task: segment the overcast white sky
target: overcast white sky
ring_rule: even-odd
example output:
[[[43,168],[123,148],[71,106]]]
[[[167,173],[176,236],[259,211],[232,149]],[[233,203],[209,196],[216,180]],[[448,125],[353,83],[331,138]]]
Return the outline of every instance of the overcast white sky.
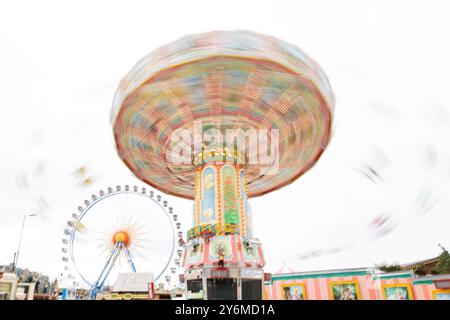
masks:
[[[263,242],[268,271],[277,271],[285,260],[291,269],[300,271],[370,266],[380,262],[408,262],[432,257],[440,253],[438,242],[450,248],[450,100],[449,96],[450,52],[450,5],[445,1],[265,1],[74,1],[70,4],[59,1],[14,1],[0,4],[0,106],[1,110],[0,223],[0,265],[11,262],[16,249],[23,214],[36,211],[39,199],[44,199],[50,207],[27,221],[19,264],[54,276],[61,272],[60,252],[63,229],[71,213],[92,193],[113,184],[140,184],[119,160],[115,153],[109,121],[109,112],[118,82],[138,59],[160,46],[186,34],[217,30],[245,29],[272,35],[299,46],[316,60],[328,75],[336,96],[336,111],[333,141],[318,164],[303,177],[287,187],[259,198],[252,199],[256,234]],[[165,196],[182,217],[185,229],[189,228],[192,202]],[[75,187],[80,180],[72,173],[83,164],[96,179],[92,186],[84,188]],[[383,212],[389,219],[378,232],[366,226]],[[375,183],[363,175],[369,166],[381,177],[371,176]],[[29,189],[21,187],[21,177],[27,177]],[[306,259],[305,255],[315,251],[322,254]]]

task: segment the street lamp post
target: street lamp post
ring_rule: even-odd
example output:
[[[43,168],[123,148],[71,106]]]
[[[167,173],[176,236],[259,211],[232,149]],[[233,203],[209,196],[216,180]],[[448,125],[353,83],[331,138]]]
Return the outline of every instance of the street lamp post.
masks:
[[[25,221],[27,217],[32,217],[37,215],[33,213],[34,214],[27,214],[23,216],[23,218],[21,230],[19,241],[18,249],[14,256],[13,267],[13,272],[15,272],[17,267],[19,255],[22,239],[24,229]]]

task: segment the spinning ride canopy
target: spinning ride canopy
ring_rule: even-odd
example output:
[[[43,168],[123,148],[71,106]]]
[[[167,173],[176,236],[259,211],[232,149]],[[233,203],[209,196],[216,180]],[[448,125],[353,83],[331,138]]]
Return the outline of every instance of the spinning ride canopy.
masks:
[[[194,178],[197,167],[192,163],[176,163],[169,157],[177,142],[170,138],[176,129],[186,129],[194,137],[194,123],[201,122],[203,127],[208,126],[246,130],[251,129],[279,129],[278,169],[276,174],[264,174],[265,164],[253,164],[245,166],[248,197],[258,196],[281,187],[295,180],[314,165],[329,142],[334,104],[334,97],[327,78],[318,65],[298,48],[272,37],[245,31],[217,31],[208,33],[187,36],[160,48],[142,59],[121,82],[114,99],[111,120],[119,156],[138,178],[166,193],[190,199],[194,199]]]

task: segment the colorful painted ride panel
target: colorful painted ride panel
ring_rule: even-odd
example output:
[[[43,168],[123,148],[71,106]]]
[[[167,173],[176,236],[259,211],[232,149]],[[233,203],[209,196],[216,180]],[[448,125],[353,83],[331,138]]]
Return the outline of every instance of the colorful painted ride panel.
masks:
[[[203,169],[202,174],[202,188],[201,209],[200,224],[217,224],[217,199],[217,194],[216,190],[217,186],[215,167],[208,166]]]
[[[189,246],[185,247],[183,262],[183,267],[188,268],[199,266],[203,264],[205,259],[205,246],[204,244],[199,242],[199,243],[189,245]]]
[[[212,238],[206,243],[206,247],[205,264],[211,264],[219,262],[222,257],[225,263],[229,263],[234,264],[238,262],[238,258],[236,244],[235,235],[228,235],[226,236],[217,236]]]
[[[256,246],[253,246],[249,245],[244,241],[240,241],[239,240],[238,245],[240,256],[240,260],[244,265],[261,267],[265,264],[262,249],[260,245]]]
[[[222,195],[222,202],[223,206],[224,220],[225,224],[234,225],[239,226],[240,218],[240,204],[237,191],[239,190],[237,187],[237,175],[236,168],[230,165],[221,166]]]

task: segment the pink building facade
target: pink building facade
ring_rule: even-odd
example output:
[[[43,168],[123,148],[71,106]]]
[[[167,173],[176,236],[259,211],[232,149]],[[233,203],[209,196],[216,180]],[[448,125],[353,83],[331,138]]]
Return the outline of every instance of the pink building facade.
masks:
[[[450,300],[450,275],[416,277],[412,271],[406,271],[387,273],[383,273],[376,269],[370,268],[361,268],[359,269],[349,269],[308,272],[274,274],[265,281],[264,290],[264,299],[271,300]]]

